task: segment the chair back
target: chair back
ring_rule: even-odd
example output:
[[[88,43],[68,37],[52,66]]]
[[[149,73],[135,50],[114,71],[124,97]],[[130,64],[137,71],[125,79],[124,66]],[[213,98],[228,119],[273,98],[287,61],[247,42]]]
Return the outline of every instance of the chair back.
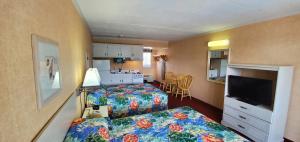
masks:
[[[184,76],[180,81],[179,79],[179,84],[178,84],[181,88],[185,89],[189,89],[191,86],[192,80],[192,76],[191,75],[188,75]]]
[[[165,80],[172,78],[174,75],[174,73],[172,72],[166,72],[165,76]]]
[[[185,76],[184,74],[180,74],[176,76],[176,82],[177,80],[176,84],[179,86],[180,85],[182,80]]]

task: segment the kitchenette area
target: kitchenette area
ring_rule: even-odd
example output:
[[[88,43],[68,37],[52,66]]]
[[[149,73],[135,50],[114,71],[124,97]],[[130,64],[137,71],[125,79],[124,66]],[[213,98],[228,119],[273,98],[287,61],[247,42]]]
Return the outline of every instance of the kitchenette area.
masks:
[[[115,44],[97,43],[93,43],[93,67],[98,69],[99,74],[101,78],[101,84],[105,85],[120,84],[138,84],[144,82],[144,76],[141,70],[142,63],[143,59],[143,45],[133,45]]]

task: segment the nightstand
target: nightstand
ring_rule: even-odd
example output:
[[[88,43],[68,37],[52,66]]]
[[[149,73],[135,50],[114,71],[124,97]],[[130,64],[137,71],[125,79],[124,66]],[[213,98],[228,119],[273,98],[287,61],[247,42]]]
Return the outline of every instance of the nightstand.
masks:
[[[107,106],[99,106],[99,109],[97,110],[93,110],[93,108],[91,107],[85,108],[84,112],[82,116],[82,118],[95,118],[108,117],[108,110]]]

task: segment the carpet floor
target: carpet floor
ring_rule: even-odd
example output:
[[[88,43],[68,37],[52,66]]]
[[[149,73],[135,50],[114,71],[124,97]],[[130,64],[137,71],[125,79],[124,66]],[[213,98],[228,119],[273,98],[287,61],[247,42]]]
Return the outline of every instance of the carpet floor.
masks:
[[[210,105],[195,98],[190,99],[189,97],[185,97],[181,102],[181,99],[179,95],[176,99],[175,95],[168,94],[168,108],[170,109],[183,106],[188,106],[194,109],[212,119],[220,123],[222,118],[222,110]],[[155,82],[151,84],[159,88],[159,83]]]

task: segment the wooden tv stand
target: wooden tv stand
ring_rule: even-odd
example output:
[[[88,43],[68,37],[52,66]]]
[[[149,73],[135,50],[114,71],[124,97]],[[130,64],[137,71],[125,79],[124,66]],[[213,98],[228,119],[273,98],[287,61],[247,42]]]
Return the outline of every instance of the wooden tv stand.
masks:
[[[223,115],[222,124],[226,126],[236,130],[250,138],[255,141],[260,142],[282,142],[283,140],[288,112],[289,102],[293,77],[293,66],[276,66],[256,65],[234,64],[230,64],[227,68],[227,73],[225,85],[224,108]],[[243,102],[231,97],[227,97],[228,93],[228,75],[244,76],[251,77],[256,77],[261,78],[265,76],[268,77],[273,77],[273,80],[276,84],[274,88],[275,95],[273,97],[274,102],[272,108],[261,106],[256,106]]]

